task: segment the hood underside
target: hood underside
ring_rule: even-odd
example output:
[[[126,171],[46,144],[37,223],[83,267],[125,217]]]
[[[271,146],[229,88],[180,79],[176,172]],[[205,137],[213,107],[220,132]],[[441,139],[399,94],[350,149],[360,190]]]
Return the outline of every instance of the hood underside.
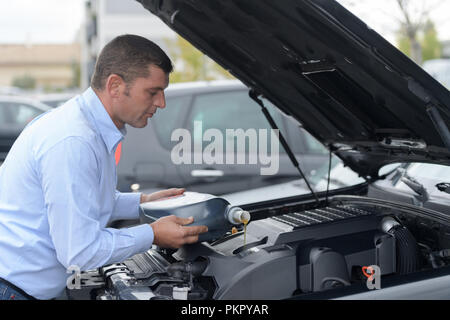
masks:
[[[199,0],[138,0],[143,6],[162,19],[167,25],[242,81],[250,88],[267,98],[285,113],[294,117],[313,135],[330,148],[350,167],[364,177],[376,177],[381,166],[396,162],[426,162],[450,164],[450,152],[446,140],[450,123],[450,95],[448,91],[418,66],[334,0],[284,0],[280,1],[262,0],[237,0],[221,1]],[[440,123],[440,130],[436,129],[436,123]]]

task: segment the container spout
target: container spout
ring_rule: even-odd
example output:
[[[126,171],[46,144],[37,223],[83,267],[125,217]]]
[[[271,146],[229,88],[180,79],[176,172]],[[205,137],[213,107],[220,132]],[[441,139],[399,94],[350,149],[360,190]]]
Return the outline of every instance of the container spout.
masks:
[[[233,207],[228,210],[227,214],[227,218],[229,222],[236,225],[242,223],[246,225],[250,220],[251,218],[250,213],[238,207]]]

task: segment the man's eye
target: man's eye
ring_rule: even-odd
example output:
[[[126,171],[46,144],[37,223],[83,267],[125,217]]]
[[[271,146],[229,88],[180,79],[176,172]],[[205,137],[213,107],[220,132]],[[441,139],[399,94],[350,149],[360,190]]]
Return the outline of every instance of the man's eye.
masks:
[[[152,97],[156,95],[158,93],[156,92],[148,92],[150,93],[150,97],[151,95]]]

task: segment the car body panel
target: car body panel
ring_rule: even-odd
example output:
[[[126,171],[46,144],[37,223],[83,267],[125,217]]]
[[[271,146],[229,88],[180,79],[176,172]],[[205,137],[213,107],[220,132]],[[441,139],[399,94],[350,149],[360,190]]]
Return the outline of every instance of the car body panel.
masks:
[[[350,295],[338,298],[335,300],[435,300],[450,299],[450,293],[448,289],[450,285],[450,275],[441,277],[408,283],[388,288],[383,288],[379,290],[374,290],[357,294]]]

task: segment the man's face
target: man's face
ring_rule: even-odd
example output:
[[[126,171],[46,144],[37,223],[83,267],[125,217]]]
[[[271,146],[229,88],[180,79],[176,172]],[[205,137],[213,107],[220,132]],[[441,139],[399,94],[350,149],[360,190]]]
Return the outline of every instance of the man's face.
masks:
[[[142,128],[146,126],[149,118],[150,118],[154,115],[158,108],[165,108],[165,99],[164,90],[168,85],[169,81],[168,76],[162,69],[154,65],[148,66],[149,71],[149,75],[147,78],[139,77],[134,80],[134,82],[122,88],[119,99],[115,102],[114,112],[116,116],[115,123],[122,127],[125,123],[137,128]]]

